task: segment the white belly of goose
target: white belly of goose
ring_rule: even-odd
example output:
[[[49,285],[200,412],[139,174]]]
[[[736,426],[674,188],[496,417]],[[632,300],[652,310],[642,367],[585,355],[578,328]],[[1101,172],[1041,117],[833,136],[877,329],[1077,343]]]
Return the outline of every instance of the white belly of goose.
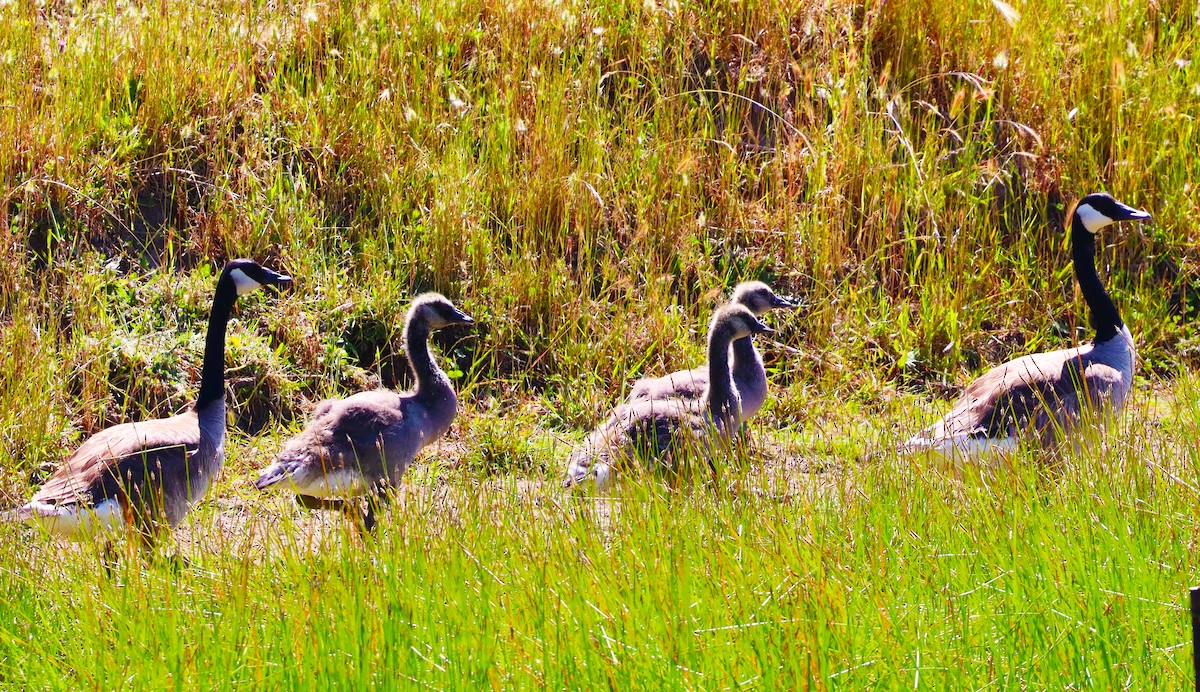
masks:
[[[126,524],[123,509],[116,499],[108,499],[93,507],[76,506],[55,506],[43,503],[31,503],[27,506],[36,512],[36,520],[48,532],[71,539],[79,539],[101,531],[111,531],[123,528]]]
[[[296,492],[301,495],[320,498],[333,498],[356,497],[366,494],[367,486],[361,473],[353,470],[337,470],[305,479],[291,478],[291,482]]]
[[[971,462],[986,461],[998,455],[1012,454],[1018,447],[1019,443],[1016,437],[993,438],[979,437],[963,434],[939,439],[931,439],[917,436],[909,439],[906,445],[909,449],[938,453],[947,458]]]

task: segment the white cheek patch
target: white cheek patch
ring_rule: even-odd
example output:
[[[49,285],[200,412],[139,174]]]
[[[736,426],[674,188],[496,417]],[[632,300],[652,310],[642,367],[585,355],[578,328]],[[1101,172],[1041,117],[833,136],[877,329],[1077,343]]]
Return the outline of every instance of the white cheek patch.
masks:
[[[248,276],[240,269],[235,269],[230,272],[230,277],[233,279],[238,295],[241,296],[251,292],[261,287],[261,284]]]
[[[1103,228],[1114,223],[1114,220],[1103,214],[1088,204],[1084,204],[1076,207],[1076,213],[1082,221],[1086,230],[1094,235]]]

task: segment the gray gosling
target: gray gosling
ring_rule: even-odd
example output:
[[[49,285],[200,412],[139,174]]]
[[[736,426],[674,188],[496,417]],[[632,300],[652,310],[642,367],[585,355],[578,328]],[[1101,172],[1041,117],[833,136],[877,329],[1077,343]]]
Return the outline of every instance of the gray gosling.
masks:
[[[453,325],[475,323],[473,319],[456,308],[447,298],[433,292],[417,296],[408,312],[404,329],[406,354],[416,378],[415,389],[404,394],[384,389],[358,393],[343,399],[329,399],[319,403],[308,426],[285,445],[272,464],[262,471],[255,484],[259,490],[277,487],[295,492],[306,507],[341,507],[349,513],[360,505],[349,500],[367,495],[367,511],[361,517],[363,529],[373,530],[377,508],[386,501],[388,488],[396,486],[418,452],[447,433],[457,412],[457,398],[449,378],[433,359],[428,343],[432,331]]]
[[[73,539],[127,527],[136,531],[148,548],[164,525],[175,529],[195,503],[204,497],[223,464],[226,421],[224,374],[225,336],[231,311],[238,297],[266,285],[285,287],[293,283],[291,278],[262,267],[250,259],[237,259],[227,263],[218,279],[209,318],[198,398],[190,410],[169,418],[120,424],[98,432],[81,445],[51,476],[26,505],[0,515],[6,521],[35,521],[52,533]]]
[[[765,403],[768,392],[768,380],[762,360],[751,337],[733,341],[731,367],[734,386],[741,398],[740,423],[754,416]],[[709,380],[708,368],[704,366],[695,369],[677,371],[661,377],[639,379],[633,385],[628,402],[675,399],[698,400],[703,397]],[[769,286],[761,281],[741,282],[731,296],[730,303],[743,305],[758,317],[775,309],[795,309],[797,304],[775,294]]]
[[[658,462],[661,467],[671,469],[676,465],[677,457],[692,452],[710,460],[715,442],[729,439],[737,430],[741,417],[739,395],[733,384],[729,360],[730,344],[759,333],[771,333],[771,329],[757,319],[750,310],[738,303],[721,307],[712,320],[708,336],[708,384],[702,398],[694,401],[679,399],[639,401],[618,406],[570,456],[564,486],[569,487],[591,479],[601,491],[608,487],[617,469],[641,459]]]
[[[1097,423],[1121,410],[1131,389],[1136,355],[1133,338],[1098,276],[1094,259],[1096,233],[1117,221],[1150,219],[1149,214],[1122,204],[1109,195],[1100,193],[1086,196],[1077,204],[1070,224],[1074,273],[1089,309],[1095,336],[1093,343],[1079,347],[1027,355],[995,367],[969,385],[960,400],[945,417],[907,441],[900,451],[911,452],[933,451],[952,458],[979,460],[997,453],[1009,453],[1025,440],[1046,449],[1077,434],[1086,414],[1103,413],[1101,417],[1089,416],[1088,421]]]

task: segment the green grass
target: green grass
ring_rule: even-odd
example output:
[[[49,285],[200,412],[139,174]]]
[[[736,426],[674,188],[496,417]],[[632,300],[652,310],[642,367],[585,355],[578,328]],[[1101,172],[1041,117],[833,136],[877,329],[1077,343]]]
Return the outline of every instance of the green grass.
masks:
[[[830,687],[1184,687],[1190,670],[1183,592],[1196,577],[1200,331],[1199,159],[1200,63],[1196,7],[1180,2],[921,3],[651,2],[234,3],[0,2],[0,494],[14,505],[84,437],[111,423],[173,413],[194,397],[214,272],[226,258],[248,255],[298,278],[293,292],[244,299],[229,334],[230,446],[226,474],[177,539],[193,568],[125,561],[106,577],[92,548],[72,549],[21,527],[0,527],[0,687],[405,685],[409,678],[439,687],[515,686]],[[1110,437],[1052,460],[1023,456],[1001,469],[952,471],[879,453],[945,411],[947,398],[982,369],[1013,356],[1086,340],[1086,313],[1073,284],[1064,221],[1074,199],[1096,189],[1154,213],[1154,222],[1105,232],[1100,268],[1140,347],[1135,405]],[[715,485],[629,487],[610,505],[561,493],[556,485],[568,450],[624,392],[630,378],[698,363],[707,315],[736,282],[755,277],[804,299],[805,310],[768,318],[780,333],[765,345],[774,399],[754,423],[748,450]],[[465,403],[451,436],[412,472],[374,547],[362,549],[343,526],[255,494],[248,481],[304,418],[308,402],[377,385],[406,385],[399,330],[412,295],[440,289],[481,323],[438,337]]]
[[[944,469],[893,457],[849,466],[841,473],[792,474],[780,469],[728,471],[719,483],[677,487],[627,484],[611,501],[563,494],[552,484],[520,484],[516,479],[461,485],[408,484],[375,544],[364,546],[342,522],[317,526],[286,502],[226,501],[195,514],[175,548],[193,561],[188,569],[129,560],[105,578],[88,547],[48,562],[56,542],[5,526],[5,568],[0,574],[0,649],[9,678],[91,687],[234,685],[309,687],[428,684],[437,687],[519,686],[816,687],[1019,687],[1180,688],[1190,679],[1190,645],[1183,595],[1197,564],[1195,463],[1144,452],[1165,441],[1195,460],[1197,407],[1193,403],[1162,418],[1178,430],[1151,432],[1144,408],[1134,413],[1126,441],[1085,447],[1051,465],[1029,456],[992,471]],[[1179,392],[1196,401],[1194,381]]]

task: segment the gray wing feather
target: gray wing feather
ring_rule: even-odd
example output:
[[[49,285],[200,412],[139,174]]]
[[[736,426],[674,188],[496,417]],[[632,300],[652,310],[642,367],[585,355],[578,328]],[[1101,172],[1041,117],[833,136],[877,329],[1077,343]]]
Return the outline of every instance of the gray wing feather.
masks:
[[[158,512],[169,509],[168,517],[182,516],[190,496],[188,485],[199,470],[192,467],[200,442],[200,433],[195,414],[189,413],[171,418],[118,425],[96,434],[79,447],[52,475],[32,498],[32,502],[58,506],[75,505],[90,507],[111,498],[118,499],[124,506],[135,505],[139,513],[148,510]]]
[[[1081,416],[1081,392],[1089,405],[1099,406],[1107,402],[1122,379],[1120,372],[1104,363],[1086,363],[1079,348],[1023,356],[994,368],[970,384],[952,410],[919,436],[928,439],[941,439],[962,435],[993,438],[1028,435],[1038,438],[1045,444],[1073,426]]]
[[[628,402],[633,403],[643,401],[675,399],[696,400],[703,396],[708,384],[708,373],[706,368],[695,368],[697,369],[677,371],[661,377],[640,379],[633,384]]]
[[[662,401],[642,401],[618,406],[572,453],[568,461],[568,473],[564,485],[569,486],[582,481],[600,464],[626,469],[635,462],[641,462],[652,469],[670,470],[676,467],[685,454],[695,453],[707,458],[711,444],[710,438],[718,433],[717,428],[706,420],[689,402],[677,399]]]
[[[400,405],[400,395],[387,389],[360,393],[341,400],[327,400],[318,405],[318,413],[304,430],[289,441],[278,455],[275,464],[265,470],[255,484],[262,490],[291,476],[328,473],[345,470],[359,471],[370,484],[386,475],[381,450],[387,430],[405,421],[405,411]]]

